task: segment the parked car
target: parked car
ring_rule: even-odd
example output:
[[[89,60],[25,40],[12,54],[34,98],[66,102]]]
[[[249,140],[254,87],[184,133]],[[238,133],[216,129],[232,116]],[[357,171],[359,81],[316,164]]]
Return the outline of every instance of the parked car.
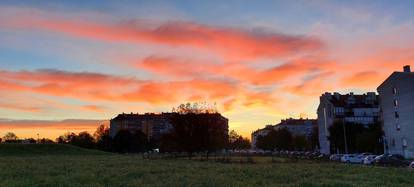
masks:
[[[363,164],[366,165],[372,165],[374,161],[374,159],[378,156],[376,155],[367,155],[363,160]]]
[[[344,154],[334,154],[332,155],[328,158],[332,161],[336,161],[340,162],[343,155]]]
[[[386,166],[407,167],[405,166],[408,166],[410,164],[409,161],[405,160],[405,159],[402,155],[394,154],[389,154],[387,155],[381,155],[375,158],[374,161],[375,165]]]
[[[410,169],[414,169],[414,161],[412,161],[409,166]]]
[[[350,163],[363,163],[364,155],[350,154],[346,154],[341,157],[341,162]]]

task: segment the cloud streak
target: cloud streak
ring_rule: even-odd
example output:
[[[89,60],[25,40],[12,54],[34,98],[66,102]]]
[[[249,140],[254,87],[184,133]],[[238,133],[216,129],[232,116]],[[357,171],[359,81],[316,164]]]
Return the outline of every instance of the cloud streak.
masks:
[[[315,38],[307,36],[297,36],[268,31],[258,30],[249,30],[237,28],[205,25],[192,22],[173,21],[162,23],[156,23],[146,20],[131,20],[101,23],[83,20],[74,20],[64,17],[49,14],[42,12],[32,12],[31,14],[23,13],[10,19],[0,18],[2,28],[3,27],[21,30],[34,29],[65,34],[71,36],[110,42],[121,42],[142,44],[148,43],[173,47],[189,47],[208,51],[230,61],[240,61],[252,60],[260,58],[269,58],[282,57],[302,52],[306,52],[320,50],[323,46],[322,42]]]

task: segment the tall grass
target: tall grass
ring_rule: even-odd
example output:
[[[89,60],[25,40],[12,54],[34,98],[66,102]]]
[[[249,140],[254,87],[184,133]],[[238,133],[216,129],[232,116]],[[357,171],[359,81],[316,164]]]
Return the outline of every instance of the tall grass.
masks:
[[[292,162],[288,159],[281,159],[276,162],[272,162],[271,158],[252,158],[258,161],[253,164],[244,164],[236,163],[226,164],[214,162],[205,162],[194,160],[180,159],[174,160],[170,159],[166,160],[162,159],[154,160],[142,159],[142,155],[94,154],[85,154],[81,152],[72,155],[56,154],[52,155],[44,154],[22,156],[18,155],[0,156],[0,186],[414,186],[414,172],[406,169],[396,168],[368,167],[357,165],[349,165],[325,162],[304,161],[300,160]]]

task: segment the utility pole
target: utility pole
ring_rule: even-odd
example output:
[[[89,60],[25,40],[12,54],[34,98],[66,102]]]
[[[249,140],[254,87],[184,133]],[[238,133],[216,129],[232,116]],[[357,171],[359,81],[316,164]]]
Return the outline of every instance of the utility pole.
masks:
[[[345,151],[345,154],[348,154],[348,148],[346,135],[345,120],[345,116],[342,121],[343,130],[344,136]]]

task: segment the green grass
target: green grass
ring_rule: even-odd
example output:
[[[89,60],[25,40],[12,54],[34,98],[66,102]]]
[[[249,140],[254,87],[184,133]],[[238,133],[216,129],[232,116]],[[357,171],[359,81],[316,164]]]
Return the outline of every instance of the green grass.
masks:
[[[0,186],[244,186],[377,186],[414,186],[414,172],[406,169],[397,168],[368,167],[357,165],[348,165],[335,163],[308,161],[301,160],[294,162],[288,159],[278,159],[276,163],[271,163],[271,158],[253,158],[258,161],[254,164],[225,164],[208,161],[199,161],[182,159],[174,160],[145,160],[139,155],[102,154],[98,151],[93,151],[75,148],[70,146],[57,145],[61,149],[58,154],[51,154],[50,148],[47,153],[32,155],[24,155],[19,151],[13,151],[20,154],[0,156]],[[0,152],[5,150],[4,145],[0,145]],[[61,154],[70,151],[71,155]],[[67,148],[72,150],[63,151]]]

